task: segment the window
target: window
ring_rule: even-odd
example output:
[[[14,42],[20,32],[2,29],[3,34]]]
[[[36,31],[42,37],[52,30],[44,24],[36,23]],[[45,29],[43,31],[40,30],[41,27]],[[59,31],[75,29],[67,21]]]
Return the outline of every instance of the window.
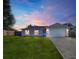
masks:
[[[29,35],[29,30],[25,30],[25,34],[28,35]]]
[[[38,36],[39,34],[39,30],[35,30],[34,33],[34,35]]]

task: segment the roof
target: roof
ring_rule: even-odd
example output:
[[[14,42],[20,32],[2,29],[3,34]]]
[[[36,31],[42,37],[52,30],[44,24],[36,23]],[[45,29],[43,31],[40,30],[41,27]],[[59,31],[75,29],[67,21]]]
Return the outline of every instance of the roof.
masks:
[[[47,28],[69,28],[67,24],[64,24],[57,23],[53,24],[49,26],[39,26],[33,25],[35,26],[30,25],[26,28],[22,29],[23,30],[36,29],[36,30],[44,28],[46,29]]]
[[[12,28],[7,28],[9,29],[4,29],[2,30],[7,30],[18,31]]]
[[[49,26],[28,26],[28,27],[21,30],[25,30],[34,29],[38,30],[36,29],[43,29],[41,28],[45,29]]]
[[[11,28],[7,29],[2,29],[5,30],[15,30],[13,29],[9,29]]]
[[[67,28],[68,26],[58,23],[56,23],[54,24],[49,26],[49,28]]]

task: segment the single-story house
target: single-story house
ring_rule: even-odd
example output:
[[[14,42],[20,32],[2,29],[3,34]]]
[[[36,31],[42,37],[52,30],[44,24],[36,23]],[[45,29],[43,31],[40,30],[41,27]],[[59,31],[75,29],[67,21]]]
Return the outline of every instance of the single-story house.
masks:
[[[3,36],[14,36],[15,35],[15,31],[17,30],[10,28],[6,29],[3,29]]]
[[[76,26],[71,24],[72,23],[65,23],[64,25],[68,26],[69,28],[69,37],[76,37]]]
[[[34,26],[30,25],[26,28],[22,29],[21,34],[21,36],[41,36],[45,37],[43,36],[52,37],[67,37],[71,35],[73,33],[72,37],[73,35],[74,37],[76,32],[75,28],[71,30],[70,31],[70,27],[69,26],[65,24],[56,23],[49,26]],[[72,27],[73,27],[73,26],[72,25]]]
[[[76,37],[76,27],[74,25],[69,32],[69,37]]]

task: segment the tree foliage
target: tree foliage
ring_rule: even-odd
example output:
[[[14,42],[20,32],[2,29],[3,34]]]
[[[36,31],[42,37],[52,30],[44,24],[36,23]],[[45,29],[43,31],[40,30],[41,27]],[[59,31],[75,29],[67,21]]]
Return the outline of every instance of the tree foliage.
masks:
[[[14,18],[11,12],[10,1],[11,0],[3,0],[3,29],[7,29],[11,27],[11,25],[12,27],[15,22]]]

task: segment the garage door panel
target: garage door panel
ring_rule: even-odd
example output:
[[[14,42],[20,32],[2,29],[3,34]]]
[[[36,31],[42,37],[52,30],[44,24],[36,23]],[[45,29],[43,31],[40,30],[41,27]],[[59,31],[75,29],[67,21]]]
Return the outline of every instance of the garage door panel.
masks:
[[[49,36],[56,37],[66,36],[65,33],[65,29],[50,29],[49,32]]]

